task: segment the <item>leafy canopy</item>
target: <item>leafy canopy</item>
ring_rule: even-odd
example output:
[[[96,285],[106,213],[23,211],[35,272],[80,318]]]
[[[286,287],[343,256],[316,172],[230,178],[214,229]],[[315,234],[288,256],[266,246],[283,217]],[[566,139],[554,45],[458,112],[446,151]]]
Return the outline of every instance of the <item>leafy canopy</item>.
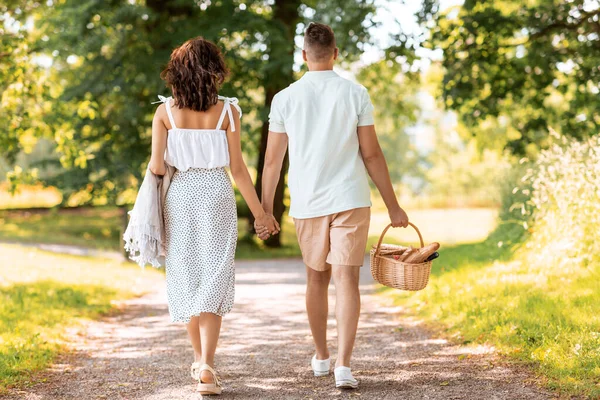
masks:
[[[151,119],[156,106],[150,104],[158,93],[169,94],[158,75],[168,60],[171,50],[185,40],[200,35],[216,42],[224,49],[232,75],[222,90],[222,94],[239,97],[247,116],[244,120],[244,147],[250,155],[257,155],[262,123],[266,118],[265,90],[286,87],[293,74],[293,61],[289,62],[295,46],[287,33],[291,30],[294,36],[301,34],[303,23],[308,19],[329,22],[338,34],[342,59],[354,61],[363,43],[369,40],[368,27],[372,25],[374,9],[372,0],[287,1],[253,0],[194,1],[190,0],[102,1],[52,0],[47,1],[9,0],[0,5],[0,61],[0,89],[3,112],[0,116],[2,154],[10,163],[22,150],[29,151],[39,138],[46,138],[56,143],[56,154],[37,165],[45,170],[54,165],[55,173],[44,177],[45,182],[60,188],[67,195],[85,190],[89,199],[103,198],[110,203],[122,204],[132,200],[132,193],[143,173],[150,151]],[[20,174],[12,172],[17,182]]]
[[[483,143],[501,143],[513,152],[519,154],[535,152],[537,148],[548,146],[549,127],[565,135],[580,138],[598,134],[600,125],[600,36],[600,4],[596,1],[531,0],[525,1],[503,0],[494,1],[466,0],[463,5],[440,10],[439,0],[425,0],[418,17],[429,33],[419,37],[404,35],[399,39],[401,49],[414,48],[416,43],[428,48],[442,50],[445,73],[441,92],[447,107],[456,111]]]

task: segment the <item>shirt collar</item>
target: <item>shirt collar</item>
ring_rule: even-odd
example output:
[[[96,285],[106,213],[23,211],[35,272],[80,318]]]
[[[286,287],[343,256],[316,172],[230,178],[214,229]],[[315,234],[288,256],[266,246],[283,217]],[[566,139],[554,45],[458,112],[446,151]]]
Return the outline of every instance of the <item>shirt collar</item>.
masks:
[[[302,78],[304,79],[317,80],[321,80],[333,77],[337,77],[338,75],[337,73],[332,70],[325,70],[321,71],[306,71]]]

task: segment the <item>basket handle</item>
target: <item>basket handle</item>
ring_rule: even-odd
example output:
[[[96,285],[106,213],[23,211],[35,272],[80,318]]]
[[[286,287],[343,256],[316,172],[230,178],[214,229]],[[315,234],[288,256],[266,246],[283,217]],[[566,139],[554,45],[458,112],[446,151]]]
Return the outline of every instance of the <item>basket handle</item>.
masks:
[[[385,235],[390,227],[392,227],[392,224],[389,224],[383,231],[381,235],[377,244],[376,250],[374,255],[375,257],[379,256],[380,248]],[[409,222],[408,225],[410,225],[416,231],[418,235],[420,240],[421,248],[425,247],[424,246],[424,242],[421,234],[418,228],[413,224]]]

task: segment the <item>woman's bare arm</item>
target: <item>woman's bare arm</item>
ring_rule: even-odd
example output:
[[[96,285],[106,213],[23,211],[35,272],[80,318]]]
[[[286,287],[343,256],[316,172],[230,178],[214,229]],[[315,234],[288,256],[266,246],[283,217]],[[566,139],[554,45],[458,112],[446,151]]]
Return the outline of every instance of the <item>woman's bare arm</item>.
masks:
[[[166,113],[165,105],[161,104],[157,109],[154,116],[152,126],[152,148],[151,157],[149,165],[150,170],[156,175],[162,176],[166,173],[166,169],[164,161],[164,156],[166,148],[168,131],[163,121]]]
[[[266,227],[270,233],[275,234],[279,232],[279,227],[275,219],[270,215],[265,212],[256,193],[256,191],[242,155],[240,135],[241,125],[238,110],[233,109],[235,132],[230,125],[227,129],[228,146],[230,158],[230,169],[234,180],[238,188],[254,217],[257,224]]]

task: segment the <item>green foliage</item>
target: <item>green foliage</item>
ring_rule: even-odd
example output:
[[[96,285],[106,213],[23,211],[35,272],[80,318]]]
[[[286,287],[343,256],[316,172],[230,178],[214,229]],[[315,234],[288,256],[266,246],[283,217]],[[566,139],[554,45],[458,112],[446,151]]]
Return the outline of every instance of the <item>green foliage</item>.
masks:
[[[35,212],[25,211],[0,211],[0,238],[4,240],[20,242],[63,244],[90,247],[100,249],[119,250],[121,242],[121,226],[122,210],[114,207],[94,207],[96,208],[53,209]]]
[[[379,140],[387,161],[392,181],[399,185],[406,176],[414,178],[419,176],[419,166],[420,158],[406,131],[407,128],[415,123],[419,115],[419,108],[416,97],[418,86],[418,80],[411,79],[402,73],[401,64],[388,60],[383,60],[362,68],[357,76],[357,80],[369,90],[375,108],[374,115]]]
[[[373,18],[377,11],[374,0],[307,0],[301,2],[299,9],[303,25],[306,25],[310,22],[315,21],[330,25],[335,33],[336,37],[336,43],[339,50],[340,61],[342,66],[349,67],[350,63],[359,59],[365,44],[371,41],[368,28],[378,26]],[[303,31],[299,32],[303,35]]]
[[[524,229],[531,233],[527,244],[533,263],[555,265],[566,270],[576,270],[581,267],[597,265],[600,261],[600,191],[600,137],[596,136],[583,142],[558,136],[555,143],[548,149],[541,152],[535,163],[528,168],[525,175],[513,192],[518,197],[511,207],[519,211]]]
[[[71,245],[80,246],[103,250],[111,250],[118,251],[121,247],[121,231],[122,209],[115,207],[84,207],[71,209],[65,208],[42,211],[28,211],[10,210],[0,211],[0,240],[24,243],[38,243]],[[239,239],[236,257],[240,259],[251,259],[289,257],[299,256],[300,254],[292,221],[288,218],[283,219],[284,230],[282,234],[282,247],[275,249],[266,249],[263,242],[257,239],[245,236],[248,230],[246,219],[239,218]]]
[[[526,254],[518,255],[513,261],[497,261],[510,258],[511,253],[498,246],[498,235],[494,238],[480,245],[463,245],[442,251],[435,274],[427,288],[418,294],[399,295],[398,300],[414,313],[435,324],[441,323],[455,340],[465,343],[486,343],[497,347],[503,354],[532,365],[535,370],[546,377],[548,386],[565,394],[577,394],[595,398],[600,395],[596,382],[600,369],[600,318],[600,282],[595,277],[600,271],[597,264],[592,271],[579,269],[575,274],[561,269],[561,264],[543,265],[530,265]],[[505,231],[500,236],[512,234]]]
[[[92,318],[107,312],[112,308],[111,301],[117,295],[114,290],[100,286],[86,285],[66,285],[53,281],[41,281],[36,283],[18,284],[0,289],[0,345],[0,393],[11,387],[17,386],[29,381],[31,373],[45,368],[54,358],[58,351],[65,350],[54,339],[63,324],[72,323],[75,318]]]
[[[246,48],[256,45],[257,40],[250,33],[236,39],[235,26],[241,28],[242,14],[231,2],[221,7],[210,7],[204,10],[191,2],[150,2],[144,3],[116,2],[86,2],[65,1],[51,6],[37,24],[42,31],[50,33],[63,26],[45,45],[46,51],[58,52],[53,61],[54,79],[65,83],[64,89],[53,108],[53,126],[65,126],[56,136],[57,150],[61,155],[63,173],[48,182],[70,193],[85,189],[91,198],[106,197],[111,204],[119,203],[119,195],[126,189],[137,185],[148,159],[151,138],[150,123],[155,106],[150,104],[157,93],[164,93],[164,86],[158,75],[168,60],[171,50],[186,39],[200,34],[214,41],[224,37],[220,44],[227,49],[235,45],[241,54]],[[234,83],[248,90],[238,94],[246,106],[249,98],[244,96],[257,87],[250,74],[244,76],[234,69],[233,81],[222,90],[227,94],[233,91]],[[251,7],[244,15],[248,24],[257,23]],[[257,62],[256,52],[251,52],[248,58],[249,63]],[[214,20],[223,20],[225,24],[214,24]]]
[[[598,244],[600,240],[599,221],[600,138],[596,136],[583,142],[558,136],[550,148],[541,152],[535,164],[523,164],[524,174],[508,198],[500,227],[487,241],[479,244],[463,245],[442,252],[429,287],[416,295],[398,296],[400,301],[412,307],[415,312],[431,321],[442,322],[455,339],[463,342],[487,343],[496,346],[506,355],[531,364],[547,381],[548,386],[565,395],[580,395],[592,398],[600,397],[597,380],[600,375],[600,265]]]
[[[0,107],[2,111],[0,115],[0,124],[2,131],[0,138],[1,156],[12,163],[20,151],[30,152],[39,137],[49,137],[52,133],[42,117],[48,112],[49,104],[45,101],[55,93],[56,85],[52,83],[48,71],[41,67],[36,60],[40,50],[35,43],[42,40],[42,36],[27,29],[28,19],[34,17],[40,8],[39,2],[26,0],[21,1],[9,0],[0,4]]]
[[[232,74],[221,93],[237,97],[250,117],[244,119],[244,147],[249,155],[255,155],[259,147],[261,124],[266,118],[265,90],[284,88],[293,78],[294,39],[305,18],[328,21],[337,29],[342,56],[349,61],[355,59],[356,47],[369,39],[363,21],[372,17],[374,9],[372,0],[357,0],[350,3],[333,0],[327,2],[271,1],[266,0],[203,2],[174,0],[166,1],[107,2],[66,0],[50,2],[12,0],[0,7],[1,22],[16,21],[14,31],[0,30],[0,77],[3,109],[9,111],[0,117],[0,124],[10,134],[1,136],[0,147],[11,162],[21,150],[28,150],[39,137],[52,137],[59,157],[51,157],[31,167],[45,168],[59,166],[51,176],[44,176],[44,182],[62,189],[67,202],[69,195],[84,190],[89,200],[104,198],[110,204],[129,203],[131,198],[123,193],[138,185],[150,152],[150,123],[155,107],[150,104],[156,94],[168,92],[159,76],[173,48],[189,38],[200,35],[216,42],[223,48]],[[52,64],[50,68],[42,67],[40,58]]]
[[[425,134],[431,147],[423,158],[424,184],[417,191],[416,200],[434,207],[497,207],[502,200],[502,191],[510,171],[510,156],[498,150],[498,146],[490,145],[491,139],[485,145],[468,134],[472,129],[456,118],[453,112],[446,111],[438,93],[442,87],[443,69],[436,63],[431,66],[422,81],[422,87],[427,90],[431,104],[423,107],[423,117],[420,125],[427,127],[418,133]]]
[[[473,140],[464,142],[457,138],[439,137],[436,141],[436,147],[428,156],[428,160],[431,166],[426,173],[427,180],[430,184],[426,187],[424,195],[435,204],[436,202],[450,204],[454,206],[498,206],[500,202],[502,185],[506,177],[511,164],[495,151],[490,150],[478,151]]]
[[[162,274],[152,270],[140,271],[138,266],[124,265],[119,262],[96,258],[86,258],[51,254],[17,246],[2,245],[0,254],[0,280],[3,284],[0,290],[0,397],[8,388],[28,386],[41,380],[36,373],[48,367],[59,353],[66,351],[65,343],[67,328],[76,328],[82,319],[97,318],[113,309],[113,302],[141,294],[143,290],[163,280]]]
[[[462,5],[439,11],[439,0],[426,0],[420,14],[421,22],[430,30],[428,38],[404,38],[406,46],[416,40],[431,49],[438,49],[443,52],[444,80],[442,88],[446,106],[457,111],[472,133],[485,143],[499,142],[516,154],[535,154],[536,150],[548,146],[548,128],[552,127],[561,134],[581,138],[597,134],[600,127],[600,115],[597,111],[600,107],[600,69],[598,25],[600,16],[600,7],[597,2],[577,0],[567,2],[560,0],[537,0],[529,2],[468,0]],[[488,124],[481,129],[477,128],[479,124]]]

